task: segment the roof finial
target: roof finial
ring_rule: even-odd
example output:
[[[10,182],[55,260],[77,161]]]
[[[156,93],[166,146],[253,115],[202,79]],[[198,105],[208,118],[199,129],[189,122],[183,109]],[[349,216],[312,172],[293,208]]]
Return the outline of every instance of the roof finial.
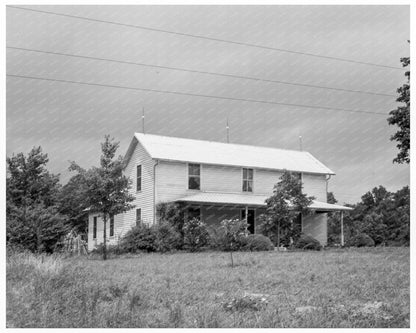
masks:
[[[300,134],[299,139],[300,152],[301,151],[303,151],[302,142],[302,137]]]
[[[227,143],[229,143],[229,125],[228,116],[226,119],[226,124],[227,138]]]
[[[145,115],[144,106],[142,109],[142,133],[145,134]]]

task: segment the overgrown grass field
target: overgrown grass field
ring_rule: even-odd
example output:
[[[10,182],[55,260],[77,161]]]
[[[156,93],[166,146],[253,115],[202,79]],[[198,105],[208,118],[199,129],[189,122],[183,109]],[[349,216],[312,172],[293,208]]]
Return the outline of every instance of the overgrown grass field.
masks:
[[[130,257],[112,258],[106,261],[83,258],[64,258],[53,256],[36,256],[29,254],[15,254],[7,257],[7,327],[255,327],[409,327],[409,286],[410,282],[409,261],[409,248],[362,248],[358,249],[327,250],[318,252],[234,252],[234,268],[230,264],[230,254],[221,252],[159,254],[143,254]]]

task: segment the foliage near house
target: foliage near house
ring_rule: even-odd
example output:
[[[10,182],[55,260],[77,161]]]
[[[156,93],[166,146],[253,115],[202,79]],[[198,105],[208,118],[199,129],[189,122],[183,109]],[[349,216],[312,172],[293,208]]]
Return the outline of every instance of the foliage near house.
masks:
[[[181,237],[181,246],[183,246],[184,231],[183,230],[185,219],[185,210],[186,210],[184,205],[180,203],[165,202],[161,202],[156,205],[156,209],[157,221],[160,222],[164,221],[169,223],[176,231]]]
[[[270,239],[267,237],[263,235],[259,234],[249,234],[247,237],[245,247],[244,245],[244,250],[251,251],[269,251],[274,249],[274,247]]]
[[[368,235],[364,233],[360,233],[353,237],[354,238],[349,239],[347,245],[351,246],[360,247],[371,247],[375,246],[375,243],[373,239]]]
[[[314,198],[302,193],[302,183],[300,177],[286,170],[280,178],[280,181],[274,185],[273,191],[273,195],[266,200],[266,214],[259,216],[260,225],[260,229],[263,234],[271,238],[276,240],[276,245],[280,246],[282,237],[287,242],[290,237],[296,241],[299,236],[301,231],[299,225],[295,223],[295,219],[301,214],[307,214],[309,211],[308,207]]]
[[[134,227],[127,232],[124,237],[120,240],[119,249],[121,253],[134,253],[142,251],[147,252],[151,252],[156,251],[156,247],[155,243],[156,239],[156,235],[153,228],[143,223]]]
[[[191,252],[195,252],[202,249],[207,246],[210,242],[210,238],[209,234],[208,229],[205,223],[196,218],[194,218],[185,222],[183,227],[184,241],[184,248],[191,251]]]
[[[67,217],[60,212],[59,207],[58,194],[60,190],[59,180],[59,176],[50,173],[46,168],[48,161],[48,155],[43,153],[41,147],[34,147],[26,157],[22,152],[7,158],[6,197],[6,237],[8,246],[20,247],[35,252],[53,252],[57,244],[62,236],[67,233],[68,227],[66,223]]]
[[[397,141],[397,147],[399,150],[397,157],[393,159],[393,162],[400,163],[410,163],[410,69],[404,73],[407,79],[407,83],[403,84],[403,86],[397,89],[399,96],[396,101],[400,103],[404,103],[404,105],[398,107],[394,110],[390,111],[390,116],[387,120],[389,125],[397,125],[399,129],[390,139],[393,141]],[[405,57],[400,59],[403,67],[410,66],[410,57]]]
[[[247,240],[248,233],[247,229],[248,225],[245,220],[231,219],[226,219],[221,222],[217,232],[211,237],[213,240],[212,244],[214,248],[219,249],[223,251],[235,251],[242,250],[247,243],[246,238]]]
[[[161,221],[153,227],[155,235],[155,247],[157,251],[162,253],[171,251],[179,249],[182,247],[182,237],[170,223],[166,221]]]
[[[87,209],[88,208],[88,200],[85,196],[87,190],[83,181],[83,177],[79,174],[77,174],[69,179],[68,183],[63,186],[59,192],[58,197],[59,204],[59,208],[60,212],[68,217],[68,224],[71,229],[75,229],[78,233],[85,234],[87,233],[87,229],[88,213]]]
[[[389,192],[381,185],[364,194],[361,198],[361,202],[351,206],[353,210],[345,213],[344,218],[344,231],[347,244],[355,244],[351,241],[359,234],[366,234],[374,241],[375,245],[403,245],[408,246],[410,243],[410,191],[408,186],[404,187],[396,192]],[[339,218],[339,214],[335,213],[329,216],[328,232],[330,240],[338,241],[340,232],[339,227],[340,223]]]
[[[322,246],[319,241],[312,237],[308,235],[304,235],[302,234],[296,242],[295,245],[295,247],[303,250],[318,250],[318,251],[322,249]]]
[[[88,170],[82,168],[74,162],[71,163],[70,170],[76,171],[80,177],[81,181],[84,185],[85,192],[84,193],[90,212],[101,213],[104,222],[103,249],[103,260],[107,258],[106,248],[107,244],[107,222],[111,216],[126,212],[134,207],[131,203],[135,199],[128,191],[131,185],[131,181],[123,174],[123,160],[121,156],[115,158],[116,152],[120,144],[109,137],[107,134],[104,141],[101,145],[102,154],[100,160],[100,167],[94,167]]]

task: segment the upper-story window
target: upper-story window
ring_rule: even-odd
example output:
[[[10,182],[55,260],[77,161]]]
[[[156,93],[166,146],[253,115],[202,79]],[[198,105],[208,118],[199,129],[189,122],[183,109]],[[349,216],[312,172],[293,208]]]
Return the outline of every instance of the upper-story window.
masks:
[[[136,186],[136,191],[141,191],[142,181],[142,166],[140,165],[138,165],[137,168]]]
[[[253,169],[245,168],[243,168],[243,174],[242,191],[245,192],[253,192]]]
[[[96,239],[97,237],[97,217],[95,217],[97,216],[93,217],[93,239]]]
[[[188,189],[196,190],[200,190],[200,164],[193,164],[189,163],[188,166]]]

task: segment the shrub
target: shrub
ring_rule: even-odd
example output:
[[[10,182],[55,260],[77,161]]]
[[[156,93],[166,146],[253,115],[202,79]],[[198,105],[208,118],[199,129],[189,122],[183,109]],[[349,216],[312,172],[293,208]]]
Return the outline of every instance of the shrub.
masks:
[[[269,238],[263,235],[259,234],[251,234],[249,235],[248,235],[246,240],[246,244],[244,248],[249,251],[266,251],[273,250],[274,248],[273,244]]]
[[[217,231],[214,232],[212,245],[216,248],[225,251],[235,251],[242,250],[246,244],[247,240],[248,233],[247,229],[248,225],[245,220],[231,219],[226,219],[221,222],[220,226]]]
[[[311,236],[302,234],[296,243],[295,247],[302,249],[314,250],[318,250],[318,251],[322,249],[322,247],[319,241],[312,237]]]
[[[181,236],[169,222],[165,221],[160,221],[157,225],[153,226],[153,230],[155,235],[155,243],[154,243],[156,251],[162,252],[166,252],[179,249],[181,248],[182,242]]]
[[[175,229],[179,233],[183,236],[183,227],[185,219],[184,215],[185,209],[184,204],[176,203],[161,202],[156,205],[156,211],[158,219],[158,222],[165,221],[170,223]]]
[[[117,255],[123,253],[122,249],[118,246],[120,245],[111,245],[107,244],[106,251],[107,255]],[[91,255],[97,254],[101,256],[102,255],[104,246],[102,242],[101,244],[97,245],[97,247],[93,249],[90,253]],[[128,251],[123,251],[126,252],[130,252]]]
[[[184,223],[183,231],[184,235],[184,244],[185,248],[193,252],[197,251],[209,244],[210,239],[206,224],[198,219],[194,218]]]
[[[120,244],[120,252],[123,253],[129,252],[134,253],[140,251],[152,252],[156,250],[155,243],[156,237],[154,229],[146,224],[141,224],[134,227],[126,233],[126,235],[121,239]]]
[[[364,233],[360,233],[351,239],[350,244],[351,246],[362,247],[371,247],[375,246],[375,243],[373,239],[368,235]]]

